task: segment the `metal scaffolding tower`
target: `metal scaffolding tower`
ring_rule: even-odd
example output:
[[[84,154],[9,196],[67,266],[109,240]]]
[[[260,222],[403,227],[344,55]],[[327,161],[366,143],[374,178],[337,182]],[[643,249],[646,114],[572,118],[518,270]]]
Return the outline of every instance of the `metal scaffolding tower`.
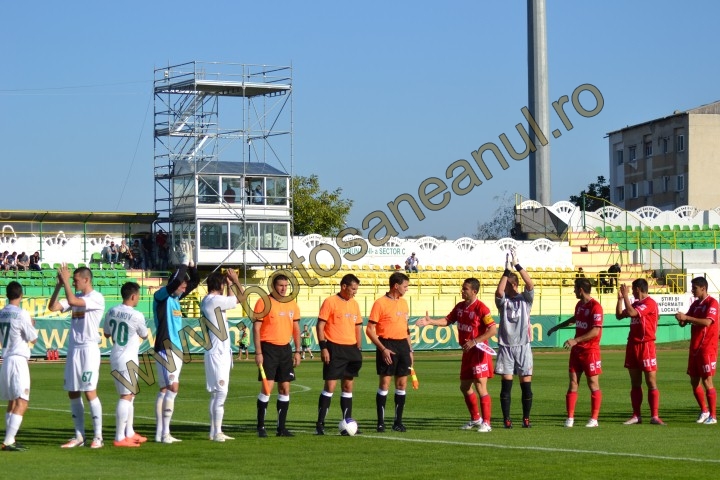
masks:
[[[270,172],[291,178],[293,168],[292,67],[195,61],[154,69],[154,208],[158,217],[155,225],[156,231],[165,231],[176,244],[182,238],[197,241],[199,257],[202,256],[201,219],[224,217],[242,222],[265,215],[288,222],[288,238],[291,216],[288,184],[284,202],[269,196],[261,211],[244,198],[231,203],[223,201],[222,183],[204,183],[204,172],[223,175],[218,169],[233,163],[231,170],[237,175],[234,185],[244,187],[248,175]],[[218,200],[218,205],[207,205],[208,189]],[[188,168],[195,174],[180,181],[179,170],[187,174]],[[241,249],[254,247],[243,242]],[[270,186],[263,181],[263,188]],[[264,263],[257,260],[248,263]]]

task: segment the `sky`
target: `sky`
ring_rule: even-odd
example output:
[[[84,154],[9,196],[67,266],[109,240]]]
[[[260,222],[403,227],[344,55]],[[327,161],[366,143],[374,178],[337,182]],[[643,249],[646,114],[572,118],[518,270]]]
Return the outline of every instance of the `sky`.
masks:
[[[447,166],[462,158],[474,163],[470,153],[504,133],[520,147],[515,125],[524,121],[520,109],[528,105],[526,1],[367,1],[362,2],[310,1],[243,2],[219,0],[204,4],[185,0],[141,2],[37,1],[30,5],[16,1],[4,5],[0,42],[0,134],[3,165],[0,210],[21,210],[153,212],[154,204],[153,153],[153,69],[191,61],[284,65],[293,66],[294,174],[317,174],[324,189],[342,188],[344,196],[354,202],[347,224],[358,227],[372,211],[388,211],[387,203],[406,192],[418,199],[418,187],[427,177],[444,177]],[[550,139],[552,202],[566,200],[602,175],[608,177],[607,132],[719,100],[716,19],[720,17],[720,2],[713,0],[676,1],[662,0],[608,0],[601,2],[549,0],[546,7],[550,102],[587,83],[595,86],[603,95],[604,107],[589,119],[568,110],[574,129],[566,131],[557,115],[550,114],[551,130],[561,128],[563,136]],[[398,235],[470,236],[497,210],[500,196],[529,193],[528,160],[516,161],[507,157],[511,167],[504,171],[488,163],[494,176],[464,196],[452,195],[449,205],[438,211],[423,210],[426,219],[420,221],[403,208],[409,228]],[[582,94],[589,110],[594,105]]]

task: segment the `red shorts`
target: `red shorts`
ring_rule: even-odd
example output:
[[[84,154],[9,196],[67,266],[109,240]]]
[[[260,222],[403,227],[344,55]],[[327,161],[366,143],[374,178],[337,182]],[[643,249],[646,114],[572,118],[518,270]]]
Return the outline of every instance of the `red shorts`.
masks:
[[[657,371],[657,364],[655,342],[642,342],[641,343],[629,342],[626,347],[625,368],[630,369],[641,370],[646,372]]]
[[[463,353],[461,364],[460,377],[461,380],[471,380],[483,378],[493,378],[493,367],[492,356],[484,352],[477,348],[473,348],[468,352]]]
[[[691,350],[688,362],[687,374],[692,377],[710,377],[715,376],[717,356],[717,352],[710,352],[700,351],[692,352]]]
[[[589,377],[598,375],[602,373],[600,350],[594,350],[586,351],[572,347],[569,362],[569,372],[584,373]]]

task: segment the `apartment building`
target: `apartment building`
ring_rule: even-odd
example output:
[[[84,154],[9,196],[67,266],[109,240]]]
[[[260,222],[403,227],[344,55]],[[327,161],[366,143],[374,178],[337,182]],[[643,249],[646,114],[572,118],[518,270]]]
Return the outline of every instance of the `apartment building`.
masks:
[[[608,133],[609,147],[610,194],[611,202],[627,210],[634,210],[646,205],[658,207],[663,210],[671,210],[684,205],[691,205],[702,210],[711,210],[720,206],[720,184],[717,173],[720,166],[720,101],[684,111],[676,111],[671,115],[613,131]]]

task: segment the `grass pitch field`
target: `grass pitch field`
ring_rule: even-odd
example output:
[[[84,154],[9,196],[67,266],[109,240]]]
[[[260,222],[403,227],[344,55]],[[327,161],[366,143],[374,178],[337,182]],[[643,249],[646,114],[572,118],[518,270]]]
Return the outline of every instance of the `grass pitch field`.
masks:
[[[260,439],[255,434],[255,403],[259,385],[253,360],[235,362],[225,414],[225,432],[237,440],[220,443],[208,441],[208,395],[205,388],[202,362],[185,364],[171,432],[184,442],[167,446],[153,443],[155,386],[141,385],[135,408],[135,429],[152,440],[138,449],[113,448],[116,396],[107,362],[102,365],[99,394],[103,404],[105,447],[97,451],[86,448],[63,450],[58,447],[73,435],[67,395],[62,390],[62,363],[31,363],[32,389],[30,406],[17,439],[31,449],[26,452],[0,452],[2,477],[15,478],[30,474],[32,478],[131,478],[138,477],[199,478],[434,478],[509,477],[516,478],[703,478],[720,466],[720,426],[696,425],[698,411],[685,370],[687,351],[680,348],[659,351],[661,404],[661,416],[668,426],[651,426],[645,398],[642,425],[625,426],[621,423],[630,416],[629,381],[621,351],[603,351],[602,404],[599,429],[584,428],[589,412],[589,393],[583,381],[576,412],[576,427],[564,429],[567,352],[535,352],[533,429],[520,429],[520,390],[516,380],[513,396],[514,430],[502,429],[499,399],[500,378],[489,381],[493,404],[493,431],[487,434],[458,430],[469,418],[458,386],[459,352],[425,352],[416,354],[416,369],[420,382],[420,390],[409,389],[405,415],[406,433],[375,433],[375,398],[377,378],[374,371],[374,355],[366,354],[361,377],[356,381],[353,414],[364,433],[357,437],[336,436],[339,408],[339,389],[335,392],[324,437],[313,436],[318,396],[322,385],[320,360],[306,360],[296,371],[289,415],[289,428],[297,434],[295,438],[277,438],[269,427],[270,438]],[[272,427],[276,418],[274,393],[268,411],[268,425]],[[388,399],[388,410],[392,412],[392,391]],[[85,424],[88,432],[93,431],[88,416]]]

